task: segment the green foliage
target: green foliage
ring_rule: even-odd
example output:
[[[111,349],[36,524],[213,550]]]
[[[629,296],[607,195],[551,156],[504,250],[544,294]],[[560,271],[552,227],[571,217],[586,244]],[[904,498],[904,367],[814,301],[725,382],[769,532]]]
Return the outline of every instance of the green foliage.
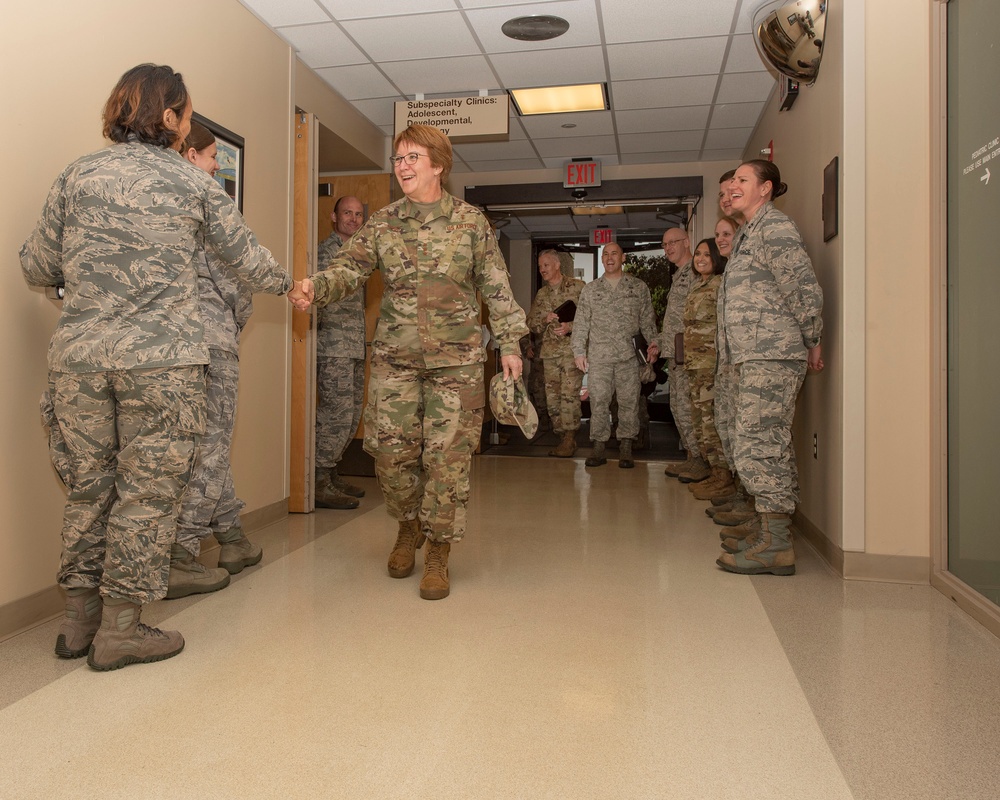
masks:
[[[654,310],[658,324],[662,320],[666,307],[666,302],[671,280],[670,273],[670,265],[665,255],[653,256],[645,256],[637,254],[628,254],[623,266],[624,271],[639,278],[645,282],[650,290]]]

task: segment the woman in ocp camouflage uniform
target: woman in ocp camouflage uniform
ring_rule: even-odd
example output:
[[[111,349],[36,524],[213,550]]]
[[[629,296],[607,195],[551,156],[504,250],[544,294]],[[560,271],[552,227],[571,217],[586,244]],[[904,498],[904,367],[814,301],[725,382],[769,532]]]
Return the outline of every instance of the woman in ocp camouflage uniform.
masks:
[[[715,423],[714,405],[717,358],[716,348],[717,330],[717,298],[726,262],[713,239],[705,239],[698,243],[693,255],[694,282],[685,302],[683,314],[683,367],[688,374],[694,433],[702,456],[708,463],[713,475],[707,482],[688,484],[697,497],[702,488],[731,484],[731,478]]]
[[[443,187],[452,166],[452,147],[444,133],[427,125],[413,125],[396,135],[391,163],[405,197],[374,213],[324,269],[305,282],[302,298],[323,306],[357,289],[378,268],[385,285],[372,352],[371,373],[365,417],[365,450],[374,457],[377,476],[391,516],[399,523],[397,538],[387,563],[390,576],[404,578],[413,572],[415,551],[428,541],[419,593],[424,600],[442,599],[450,593],[448,563],[451,545],[465,536],[472,455],[479,443],[485,400],[483,363],[485,356],[480,318],[480,299],[487,306],[492,333],[499,343],[504,376],[518,380],[522,373],[519,339],[528,333],[524,312],[513,299],[507,269],[491,226],[479,209],[450,195]]]

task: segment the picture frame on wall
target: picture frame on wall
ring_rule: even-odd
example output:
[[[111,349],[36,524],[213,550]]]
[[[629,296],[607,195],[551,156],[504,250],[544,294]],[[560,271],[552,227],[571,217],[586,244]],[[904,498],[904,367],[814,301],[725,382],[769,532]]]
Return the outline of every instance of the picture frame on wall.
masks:
[[[823,193],[822,202],[822,214],[824,233],[824,242],[828,242],[838,235],[839,229],[839,157],[835,156],[832,160],[824,169]]]
[[[194,111],[191,118],[205,126],[216,137],[217,151],[217,158],[220,168],[214,178],[237,205],[238,209],[243,213],[244,155],[244,138]]]

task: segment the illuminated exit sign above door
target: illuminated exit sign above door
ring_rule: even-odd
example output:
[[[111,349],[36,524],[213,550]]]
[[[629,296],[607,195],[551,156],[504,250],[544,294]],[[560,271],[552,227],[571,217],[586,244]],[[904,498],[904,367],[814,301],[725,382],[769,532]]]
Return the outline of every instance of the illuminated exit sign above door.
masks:
[[[614,229],[608,228],[591,229],[590,236],[590,246],[597,247],[613,243],[617,240]]]
[[[591,187],[601,186],[601,163],[591,159],[572,160],[566,164],[564,176],[564,188]]]

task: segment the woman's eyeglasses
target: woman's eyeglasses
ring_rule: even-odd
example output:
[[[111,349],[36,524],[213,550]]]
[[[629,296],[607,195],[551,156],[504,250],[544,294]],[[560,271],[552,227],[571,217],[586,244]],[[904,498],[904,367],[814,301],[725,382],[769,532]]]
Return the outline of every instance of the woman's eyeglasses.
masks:
[[[420,157],[430,157],[428,155],[411,152],[403,156],[391,156],[389,159],[391,167],[395,168],[403,161],[408,164],[411,165],[415,164]]]

